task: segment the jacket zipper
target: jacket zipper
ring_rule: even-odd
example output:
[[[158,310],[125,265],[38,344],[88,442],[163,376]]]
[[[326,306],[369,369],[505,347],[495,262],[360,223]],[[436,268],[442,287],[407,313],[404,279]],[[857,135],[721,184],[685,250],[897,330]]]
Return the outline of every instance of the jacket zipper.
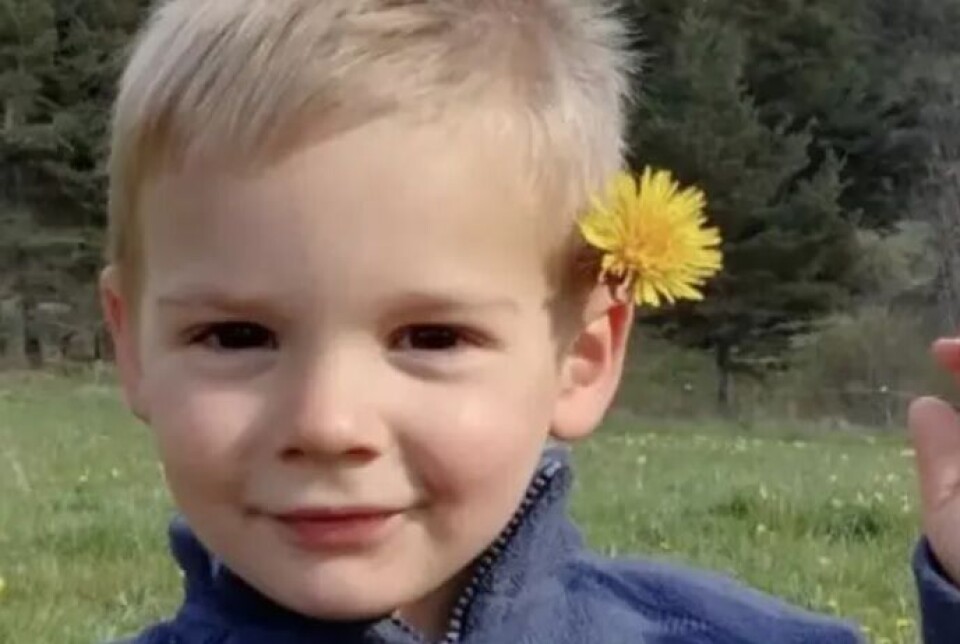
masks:
[[[536,503],[545,491],[553,478],[562,468],[562,462],[549,460],[538,472],[528,488],[518,510],[497,539],[478,560],[470,580],[457,599],[448,622],[445,636],[436,644],[459,644],[463,635],[464,618],[469,611],[483,581],[500,558]],[[391,618],[395,625],[420,643],[429,644],[424,637],[397,617]]]

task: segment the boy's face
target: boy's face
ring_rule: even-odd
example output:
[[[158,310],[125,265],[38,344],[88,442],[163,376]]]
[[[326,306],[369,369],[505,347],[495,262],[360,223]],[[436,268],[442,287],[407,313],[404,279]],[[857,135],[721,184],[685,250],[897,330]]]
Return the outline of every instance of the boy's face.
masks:
[[[305,614],[330,618],[370,617],[406,607],[411,619],[424,625],[447,609],[459,574],[499,534],[517,508],[551,429],[567,428],[563,438],[586,433],[605,408],[617,376],[617,323],[607,311],[581,349],[558,357],[545,270],[545,220],[514,179],[520,168],[484,137],[383,121],[307,147],[256,174],[231,174],[215,163],[192,162],[156,178],[145,187],[141,207],[145,243],[143,288],[139,302],[126,303],[105,279],[105,299],[115,335],[128,399],[153,429],[173,496],[195,532],[232,570],[279,603]]]

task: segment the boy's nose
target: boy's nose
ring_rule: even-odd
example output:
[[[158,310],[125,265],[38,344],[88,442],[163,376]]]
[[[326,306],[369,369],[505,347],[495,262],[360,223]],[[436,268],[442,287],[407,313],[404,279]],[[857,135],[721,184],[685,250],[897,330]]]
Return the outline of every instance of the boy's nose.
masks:
[[[307,374],[296,379],[289,392],[290,407],[285,415],[289,424],[280,453],[284,460],[312,459],[319,460],[341,459],[371,460],[384,450],[387,437],[386,428],[374,408],[375,390],[368,375],[342,362],[338,365],[326,360],[324,365],[311,367]]]

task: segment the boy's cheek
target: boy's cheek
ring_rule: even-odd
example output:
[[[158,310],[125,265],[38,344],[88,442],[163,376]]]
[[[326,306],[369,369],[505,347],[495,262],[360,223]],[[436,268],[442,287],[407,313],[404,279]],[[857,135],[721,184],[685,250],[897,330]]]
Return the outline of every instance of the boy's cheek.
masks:
[[[419,460],[415,468],[427,487],[444,496],[460,496],[472,494],[478,489],[488,489],[490,484],[502,483],[506,472],[519,472],[521,479],[526,477],[524,470],[534,468],[549,432],[550,398],[545,392],[517,389],[512,391],[492,388],[437,397],[432,404],[411,405],[405,422],[408,432],[398,426],[398,440],[416,442],[409,451],[411,457]]]
[[[188,381],[182,386],[154,387],[150,390],[151,416],[150,428],[173,495],[181,509],[210,502],[243,501],[236,496],[242,493],[244,473],[248,471],[250,464],[250,454],[256,452],[257,420],[248,401],[241,397],[208,392],[192,388]]]
[[[196,456],[199,461],[214,459],[218,461],[238,455],[243,451],[245,444],[253,439],[262,408],[262,394],[254,388],[216,385],[186,370],[178,369],[175,363],[166,365],[160,362],[144,374],[140,394],[151,427],[160,442],[184,447],[182,457]]]

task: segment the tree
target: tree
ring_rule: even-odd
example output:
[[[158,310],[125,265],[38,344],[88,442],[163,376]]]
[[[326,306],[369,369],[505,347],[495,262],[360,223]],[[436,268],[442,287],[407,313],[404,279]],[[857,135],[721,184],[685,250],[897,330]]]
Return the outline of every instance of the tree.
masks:
[[[672,66],[681,18],[689,6],[713,18],[716,24],[732,26],[742,34],[745,51],[742,79],[764,123],[791,131],[807,129],[812,136],[810,153],[816,168],[829,153],[843,159],[843,189],[840,200],[845,213],[860,225],[890,230],[907,210],[911,187],[923,178],[926,151],[914,135],[919,105],[897,84],[909,55],[887,23],[898,24],[906,8],[880,10],[880,5],[906,5],[902,0],[714,0],[707,3],[660,0],[626,2],[626,10],[640,35],[636,42],[648,55],[647,77],[656,83],[655,76]],[[941,10],[946,26],[955,23]],[[938,0],[919,0],[933,5]]]
[[[914,192],[917,201],[915,209],[918,218],[930,224],[935,232],[933,245],[938,261],[938,273],[932,284],[932,298],[938,306],[941,332],[954,333],[960,326],[960,70],[960,55],[954,57],[954,65],[943,65],[939,71],[943,76],[940,83],[924,92],[928,102],[923,114],[923,124],[928,128],[930,152],[927,181]]]
[[[815,162],[831,153],[844,159],[842,175],[844,182],[840,202],[845,212],[862,226],[889,230],[905,214],[911,182],[917,179],[922,168],[922,150],[903,132],[911,127],[914,117],[889,90],[889,76],[884,54],[890,46],[881,36],[872,0],[738,0],[710,4],[711,10],[721,20],[734,23],[746,34],[748,51],[744,80],[766,124],[781,124],[791,129],[808,128],[812,136],[810,153]]]
[[[0,162],[2,185],[8,200],[18,203],[30,199],[36,169],[40,161],[57,148],[56,136],[49,114],[50,105],[43,93],[43,77],[52,70],[55,45],[55,34],[53,30],[53,9],[49,2],[41,0],[1,0],[0,5],[0,107],[2,114],[0,125]]]
[[[143,0],[0,0],[0,91],[3,120],[0,135],[0,165],[6,169],[3,196],[14,205],[28,208],[36,216],[56,224],[102,224],[104,193],[103,162],[106,150],[106,134],[114,88],[126,47],[147,3]]]
[[[878,40],[884,44],[878,64],[887,80],[888,92],[903,112],[911,115],[911,127],[900,134],[920,151],[922,176],[904,191],[914,200],[908,214],[930,226],[934,231],[932,248],[939,263],[937,277],[927,287],[927,301],[937,306],[940,332],[954,332],[960,323],[960,43],[955,34],[955,26],[960,20],[960,0],[871,0],[877,19]]]
[[[671,56],[672,66],[649,76],[649,85],[632,134],[635,166],[649,164],[671,168],[686,183],[695,183],[704,189],[710,201],[710,216],[725,235],[726,271],[710,286],[707,301],[646,318],[668,336],[686,345],[713,350],[718,373],[718,401],[723,409],[729,409],[731,375],[738,370],[754,370],[782,354],[789,337],[806,329],[817,316],[832,309],[846,294],[844,282],[854,256],[855,230],[840,206],[842,163],[831,153],[819,160],[812,158],[810,130],[766,124],[745,85],[746,40],[736,28],[695,6],[684,13]]]
[[[34,364],[39,364],[38,310],[54,308],[71,311],[72,319],[56,334],[87,333],[98,324],[92,287],[102,253],[102,230],[104,222],[106,134],[114,88],[126,47],[147,3],[143,0],[0,0],[0,189],[0,302],[15,302],[21,308],[28,355]]]

